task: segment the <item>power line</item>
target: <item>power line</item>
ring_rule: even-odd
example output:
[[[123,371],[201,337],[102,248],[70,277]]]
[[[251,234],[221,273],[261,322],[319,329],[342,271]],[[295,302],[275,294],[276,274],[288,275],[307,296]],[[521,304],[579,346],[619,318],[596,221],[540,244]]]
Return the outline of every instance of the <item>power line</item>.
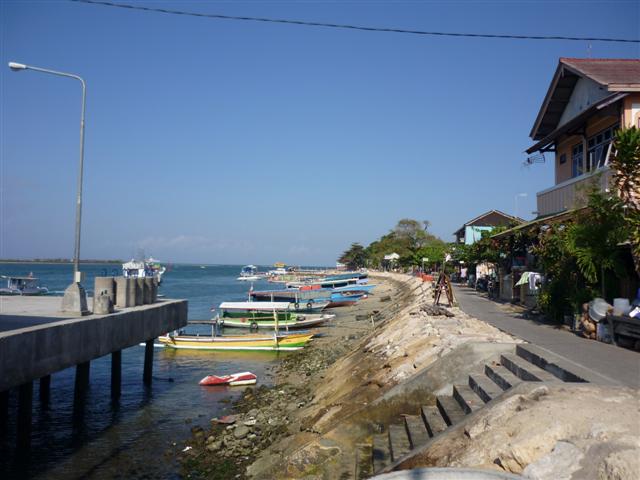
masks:
[[[537,36],[519,35],[467,33],[445,32],[414,30],[391,28],[373,27],[357,25],[327,23],[285,19],[259,17],[237,16],[191,12],[118,3],[94,0],[68,0],[73,2],[142,11],[214,19],[260,22],[286,24],[305,26],[355,30],[363,31],[410,34],[432,36],[479,38],[529,40],[549,40],[572,41],[591,41],[625,43],[640,43],[640,39],[605,38],[591,37],[547,36],[541,35]]]

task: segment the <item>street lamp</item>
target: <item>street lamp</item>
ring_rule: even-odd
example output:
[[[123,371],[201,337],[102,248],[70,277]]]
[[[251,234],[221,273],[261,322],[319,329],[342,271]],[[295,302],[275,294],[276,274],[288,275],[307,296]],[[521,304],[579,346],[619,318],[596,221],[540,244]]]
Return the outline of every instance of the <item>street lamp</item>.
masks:
[[[74,260],[73,259],[74,271],[74,276],[72,284],[65,291],[62,304],[62,311],[76,313],[82,315],[88,313],[86,295],[85,291],[81,284],[83,276],[79,269],[80,244],[82,201],[83,166],[84,152],[84,138],[86,95],[86,85],[84,80],[78,75],[32,66],[14,62],[9,62],[8,66],[13,71],[31,70],[44,73],[76,79],[81,83],[82,89],[82,103],[80,127],[79,174],[78,172],[76,210],[75,233]]]

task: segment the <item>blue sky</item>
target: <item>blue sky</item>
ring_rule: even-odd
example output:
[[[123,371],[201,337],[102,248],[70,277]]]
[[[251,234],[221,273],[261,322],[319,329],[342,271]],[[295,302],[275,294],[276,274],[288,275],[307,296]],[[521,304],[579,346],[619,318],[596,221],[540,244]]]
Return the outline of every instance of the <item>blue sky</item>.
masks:
[[[149,254],[172,262],[330,264],[353,241],[368,243],[388,231],[402,217],[431,220],[433,232],[447,240],[463,222],[493,208],[513,214],[518,193],[518,215],[531,219],[536,192],[553,185],[553,163],[523,167],[528,134],[560,56],[587,57],[588,42],[528,41],[428,37],[182,17],[55,1],[1,1],[1,48],[1,153],[0,257],[72,257],[81,88],[74,81],[33,72],[11,72],[5,65],[13,61],[77,73],[88,83],[82,254],[83,258],[127,258],[142,248]],[[413,29],[515,34],[640,37],[640,8],[638,2],[570,1],[477,2],[357,1],[151,1],[138,3],[199,12],[271,17]],[[592,57],[639,57],[639,45],[593,42],[589,51]]]

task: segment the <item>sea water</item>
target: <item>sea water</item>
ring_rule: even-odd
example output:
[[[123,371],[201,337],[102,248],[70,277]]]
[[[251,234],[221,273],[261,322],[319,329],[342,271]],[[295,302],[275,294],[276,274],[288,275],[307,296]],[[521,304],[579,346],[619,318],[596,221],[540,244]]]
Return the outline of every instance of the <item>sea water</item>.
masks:
[[[160,348],[154,349],[153,384],[148,389],[142,383],[144,347],[134,346],[122,352],[122,396],[116,403],[110,397],[110,355],[91,361],[89,393],[83,408],[74,408],[73,397],[75,368],[69,368],[52,375],[50,402],[45,406],[38,401],[38,381],[34,382],[32,433],[32,445],[29,452],[15,451],[17,395],[13,391],[10,397],[8,433],[0,439],[0,478],[57,478],[64,479],[87,478],[178,478],[180,470],[174,453],[183,447],[194,426],[207,427],[211,418],[230,412],[232,401],[239,397],[244,387],[200,387],[197,382],[206,375],[250,371],[258,374],[259,384],[271,384],[268,369],[284,355],[270,352],[228,352],[178,351]],[[158,292],[168,298],[188,299],[189,320],[211,319],[211,309],[223,301],[246,301],[250,284],[236,280],[242,266],[216,265],[172,265],[164,276]],[[33,275],[54,294],[61,294],[72,278],[72,266],[68,264],[0,264],[0,275]],[[92,291],[95,276],[120,274],[120,264],[82,264],[81,269],[86,275],[85,288]],[[271,288],[266,281],[258,281],[253,288]],[[204,333],[210,332],[209,326],[190,327]]]

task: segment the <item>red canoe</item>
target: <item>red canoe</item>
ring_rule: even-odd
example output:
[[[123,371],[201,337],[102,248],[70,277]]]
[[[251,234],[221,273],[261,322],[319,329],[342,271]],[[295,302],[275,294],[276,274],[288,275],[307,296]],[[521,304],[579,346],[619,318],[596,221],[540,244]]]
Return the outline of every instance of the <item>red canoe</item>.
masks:
[[[221,376],[211,375],[204,378],[199,382],[199,385],[207,386],[226,385],[232,386],[241,385],[250,385],[255,384],[257,380],[257,376],[250,372],[242,372],[239,373]]]

